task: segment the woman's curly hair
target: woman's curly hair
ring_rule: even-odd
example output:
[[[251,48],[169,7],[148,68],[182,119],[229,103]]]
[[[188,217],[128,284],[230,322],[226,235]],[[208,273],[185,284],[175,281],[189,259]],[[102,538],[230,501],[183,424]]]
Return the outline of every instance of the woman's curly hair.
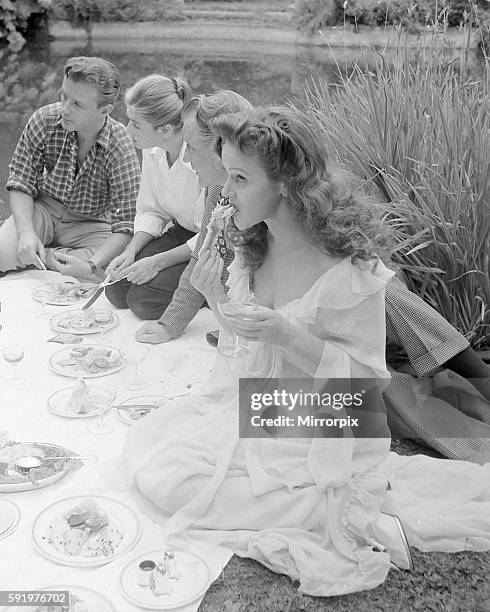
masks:
[[[299,110],[288,107],[272,107],[245,114],[221,115],[212,122],[212,128],[217,137],[216,148],[220,156],[224,144],[229,143],[245,154],[259,157],[269,179],[283,183],[286,191],[285,202],[289,207],[294,219],[301,225],[311,242],[332,256],[339,257],[351,256],[354,263],[371,260],[387,247],[389,234],[379,218],[378,207],[356,185],[351,175],[328,165],[326,143],[313,130],[305,116]],[[264,259],[267,249],[267,225],[263,222],[241,232],[232,222],[228,230],[228,237],[231,243],[241,251],[245,264],[254,269],[258,268]]]

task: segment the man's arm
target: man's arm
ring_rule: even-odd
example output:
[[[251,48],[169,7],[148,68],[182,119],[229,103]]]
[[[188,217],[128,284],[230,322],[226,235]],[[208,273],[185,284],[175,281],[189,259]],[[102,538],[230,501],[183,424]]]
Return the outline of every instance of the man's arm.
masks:
[[[46,259],[44,245],[36,233],[33,222],[34,205],[34,201],[31,195],[21,191],[12,190],[9,195],[11,212],[14,218],[18,237],[18,250],[17,252],[20,262],[25,265],[33,264],[38,265],[36,255],[37,253],[44,263]]]

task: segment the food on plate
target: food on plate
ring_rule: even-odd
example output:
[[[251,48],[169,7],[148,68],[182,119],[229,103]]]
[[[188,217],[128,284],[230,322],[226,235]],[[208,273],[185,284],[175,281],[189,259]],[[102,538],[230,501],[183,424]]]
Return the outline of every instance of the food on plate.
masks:
[[[67,556],[100,557],[114,554],[124,537],[123,535],[115,526],[111,526],[105,512],[99,508],[95,501],[88,499],[83,503],[78,505],[54,519],[49,526],[47,535],[44,539],[58,551]]]
[[[227,223],[234,213],[236,211],[231,204],[223,204],[220,202],[212,212],[210,221],[207,227],[207,233],[201,249],[212,248],[216,242],[220,231],[224,229]]]
[[[66,459],[65,456],[73,456],[72,452],[60,447],[47,445],[41,443],[33,444],[25,444],[13,441],[10,441],[0,446],[0,485],[5,484],[9,484],[26,483],[39,480],[50,477],[63,471],[67,471],[80,468],[82,464],[79,460]],[[16,465],[16,460],[28,456],[33,455],[51,459],[50,460],[43,463],[38,467],[29,469],[21,468]],[[60,459],[52,459],[58,457]]]
[[[58,319],[56,324],[57,328],[77,330],[78,331],[90,331],[100,327],[104,327],[111,324],[114,320],[114,314],[109,310],[105,309],[103,310],[89,309],[85,311],[81,310],[68,312]]]
[[[105,347],[93,346],[82,346],[72,348],[68,355],[57,361],[58,365],[63,367],[76,366],[90,373],[99,373],[113,368],[121,363],[121,356],[118,350]]]
[[[71,394],[68,403],[68,410],[74,414],[86,414],[90,412],[93,406],[90,397],[87,385],[83,380],[80,380],[77,386]]]
[[[34,293],[37,298],[44,298],[48,301],[54,303],[63,303],[70,302],[75,303],[90,296],[95,286],[93,283],[78,283],[66,281],[61,283],[50,283],[35,288]]]

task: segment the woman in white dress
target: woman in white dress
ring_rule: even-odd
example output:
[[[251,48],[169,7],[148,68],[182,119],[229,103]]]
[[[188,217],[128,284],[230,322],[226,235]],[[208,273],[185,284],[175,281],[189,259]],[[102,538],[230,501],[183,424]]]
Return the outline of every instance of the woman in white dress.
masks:
[[[182,110],[191,100],[192,90],[184,79],[154,75],[150,75],[140,80],[127,91],[125,99],[129,121],[127,129],[138,149],[142,149],[142,177],[136,205],[136,214],[134,222],[134,236],[122,254],[113,259],[108,268],[108,272],[115,279],[126,278],[108,287],[106,295],[113,304],[121,308],[129,308],[141,319],[159,319],[170,302],[192,252],[192,246],[186,245],[200,228],[203,206],[199,198],[200,190],[198,177],[189,164],[184,161],[185,145],[183,138]]]
[[[133,426],[124,455],[128,473],[142,506],[162,521],[166,539],[197,530],[211,540],[300,581],[302,591],[311,595],[332,596],[372,588],[384,581],[392,561],[403,560],[404,544],[382,511],[400,513],[412,544],[426,550],[481,550],[490,547],[490,483],[488,467],[422,458],[390,456],[388,435],[357,439],[347,427],[332,437],[288,437],[287,431],[246,438],[239,435],[239,378],[272,379],[387,378],[385,361],[384,288],[392,274],[375,255],[375,249],[382,247],[384,235],[371,204],[327,168],[325,147],[298,111],[278,107],[249,116],[231,115],[214,120],[222,162],[229,176],[222,193],[228,196],[234,210],[233,227],[228,232],[238,254],[230,269],[228,296],[236,300],[249,299],[251,288],[258,303],[244,319],[241,311],[222,320],[221,343],[232,330],[248,341],[250,354],[235,360],[218,356],[213,377],[200,394],[176,400]],[[223,298],[220,258],[213,246],[203,247],[191,279],[213,309]]]

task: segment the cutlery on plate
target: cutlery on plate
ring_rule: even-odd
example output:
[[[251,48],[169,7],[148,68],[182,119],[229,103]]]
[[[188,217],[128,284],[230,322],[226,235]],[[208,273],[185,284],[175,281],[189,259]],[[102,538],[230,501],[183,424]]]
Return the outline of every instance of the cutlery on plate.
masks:
[[[127,278],[127,274],[120,279],[112,280],[109,274],[98,286],[88,301],[84,305],[80,310],[84,311],[90,308],[97,300],[103,292],[106,287],[120,281],[118,280],[123,280]]]

